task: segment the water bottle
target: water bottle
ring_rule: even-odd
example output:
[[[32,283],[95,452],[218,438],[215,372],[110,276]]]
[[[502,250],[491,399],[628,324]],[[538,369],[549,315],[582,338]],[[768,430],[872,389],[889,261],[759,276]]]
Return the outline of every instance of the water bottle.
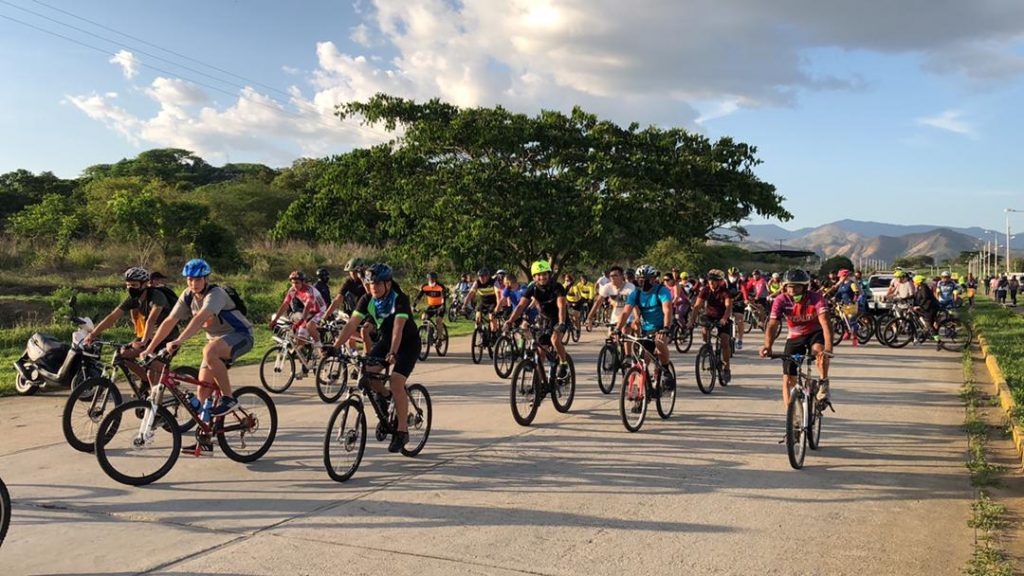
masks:
[[[209,423],[211,420],[211,411],[213,406],[213,402],[212,397],[206,399],[202,406],[202,409],[200,413],[200,416],[203,422]]]
[[[194,411],[198,411],[201,407],[201,403],[199,399],[193,394],[190,392],[186,394],[190,405]]]

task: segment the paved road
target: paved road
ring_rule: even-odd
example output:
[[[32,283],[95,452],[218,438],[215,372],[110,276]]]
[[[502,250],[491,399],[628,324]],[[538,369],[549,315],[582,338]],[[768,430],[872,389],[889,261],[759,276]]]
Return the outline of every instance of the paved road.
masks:
[[[791,470],[780,440],[783,426],[777,363],[754,360],[752,350],[742,352],[734,367],[735,386],[701,396],[692,380],[692,353],[676,359],[682,388],[674,417],[661,422],[653,410],[642,432],[630,435],[622,428],[615,400],[598,392],[591,368],[600,342],[587,334],[583,343],[570,347],[581,373],[576,402],[568,415],[558,414],[546,403],[532,428],[517,427],[510,415],[506,388],[488,367],[469,363],[467,339],[454,340],[450,357],[420,363],[413,379],[429,385],[435,408],[434,428],[426,450],[415,460],[393,455],[372,440],[358,475],[343,485],[330,480],[322,467],[320,442],[331,408],[319,402],[308,379],[276,399],[282,425],[272,450],[255,465],[236,464],[218,453],[208,459],[182,458],[166,478],[149,487],[131,488],[108,480],[92,457],[65,446],[59,426],[62,395],[0,399],[0,470],[17,506],[8,539],[0,551],[0,574],[514,574],[958,574],[969,554],[969,482],[963,466],[962,408],[957,396],[959,363],[957,355],[925,349],[840,348],[833,375],[837,413],[826,419],[822,451],[810,453],[804,471]],[[238,368],[236,381],[257,382],[254,368]]]

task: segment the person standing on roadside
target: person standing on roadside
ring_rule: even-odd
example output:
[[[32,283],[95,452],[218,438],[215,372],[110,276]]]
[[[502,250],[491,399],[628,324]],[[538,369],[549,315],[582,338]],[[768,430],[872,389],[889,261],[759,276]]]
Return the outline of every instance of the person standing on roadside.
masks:
[[[974,302],[974,298],[977,290],[978,284],[978,280],[972,275],[974,274],[969,274],[966,282],[967,294],[968,306],[973,308]]]
[[[995,296],[998,303],[1005,305],[1009,284],[1009,282],[1005,274],[996,279],[995,282]]]
[[[1020,288],[1020,284],[1016,275],[1009,280],[1008,284],[1008,288],[1010,296],[1011,302],[1011,306],[1017,307],[1017,295]]]

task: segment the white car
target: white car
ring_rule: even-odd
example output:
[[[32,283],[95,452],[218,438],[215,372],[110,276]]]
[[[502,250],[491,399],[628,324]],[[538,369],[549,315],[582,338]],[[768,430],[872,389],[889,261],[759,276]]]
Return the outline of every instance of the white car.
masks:
[[[871,275],[868,279],[868,288],[870,292],[871,298],[868,303],[868,308],[887,308],[891,307],[891,302],[887,301],[886,296],[890,284],[894,277],[893,272],[881,272]],[[915,272],[909,271],[904,271],[904,273],[913,276]]]

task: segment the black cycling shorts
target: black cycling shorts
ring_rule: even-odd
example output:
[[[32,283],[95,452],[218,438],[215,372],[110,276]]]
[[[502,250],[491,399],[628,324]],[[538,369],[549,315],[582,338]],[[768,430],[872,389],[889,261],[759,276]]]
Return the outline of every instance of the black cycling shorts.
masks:
[[[719,323],[721,319],[719,318],[714,318],[707,316],[703,316],[702,321],[710,322],[715,324],[715,325],[719,326],[719,335],[732,336],[733,328],[734,321],[731,316],[729,320],[725,326],[721,326]]]
[[[801,354],[805,355],[811,353],[812,349],[815,344],[825,345],[824,331],[818,330],[813,332],[799,337],[787,339],[783,354],[791,355],[796,354]],[[784,360],[783,365],[783,373],[789,375],[793,376],[797,375],[799,367],[793,362],[789,360]]]
[[[496,301],[492,302],[482,301],[477,310],[481,315],[481,316],[486,317],[487,314],[491,313],[495,310],[497,305]]]
[[[417,331],[415,337],[409,336],[404,336],[401,343],[400,348],[396,356],[396,361],[392,368],[392,372],[406,377],[410,376],[417,361],[421,345],[419,336]],[[370,356],[375,357],[385,358],[390,350],[390,338],[386,339],[382,339],[374,344],[369,354]]]
[[[443,316],[446,310],[444,305],[439,305],[437,306],[429,306],[425,309],[424,313],[427,319],[433,318],[435,316],[439,315]]]

